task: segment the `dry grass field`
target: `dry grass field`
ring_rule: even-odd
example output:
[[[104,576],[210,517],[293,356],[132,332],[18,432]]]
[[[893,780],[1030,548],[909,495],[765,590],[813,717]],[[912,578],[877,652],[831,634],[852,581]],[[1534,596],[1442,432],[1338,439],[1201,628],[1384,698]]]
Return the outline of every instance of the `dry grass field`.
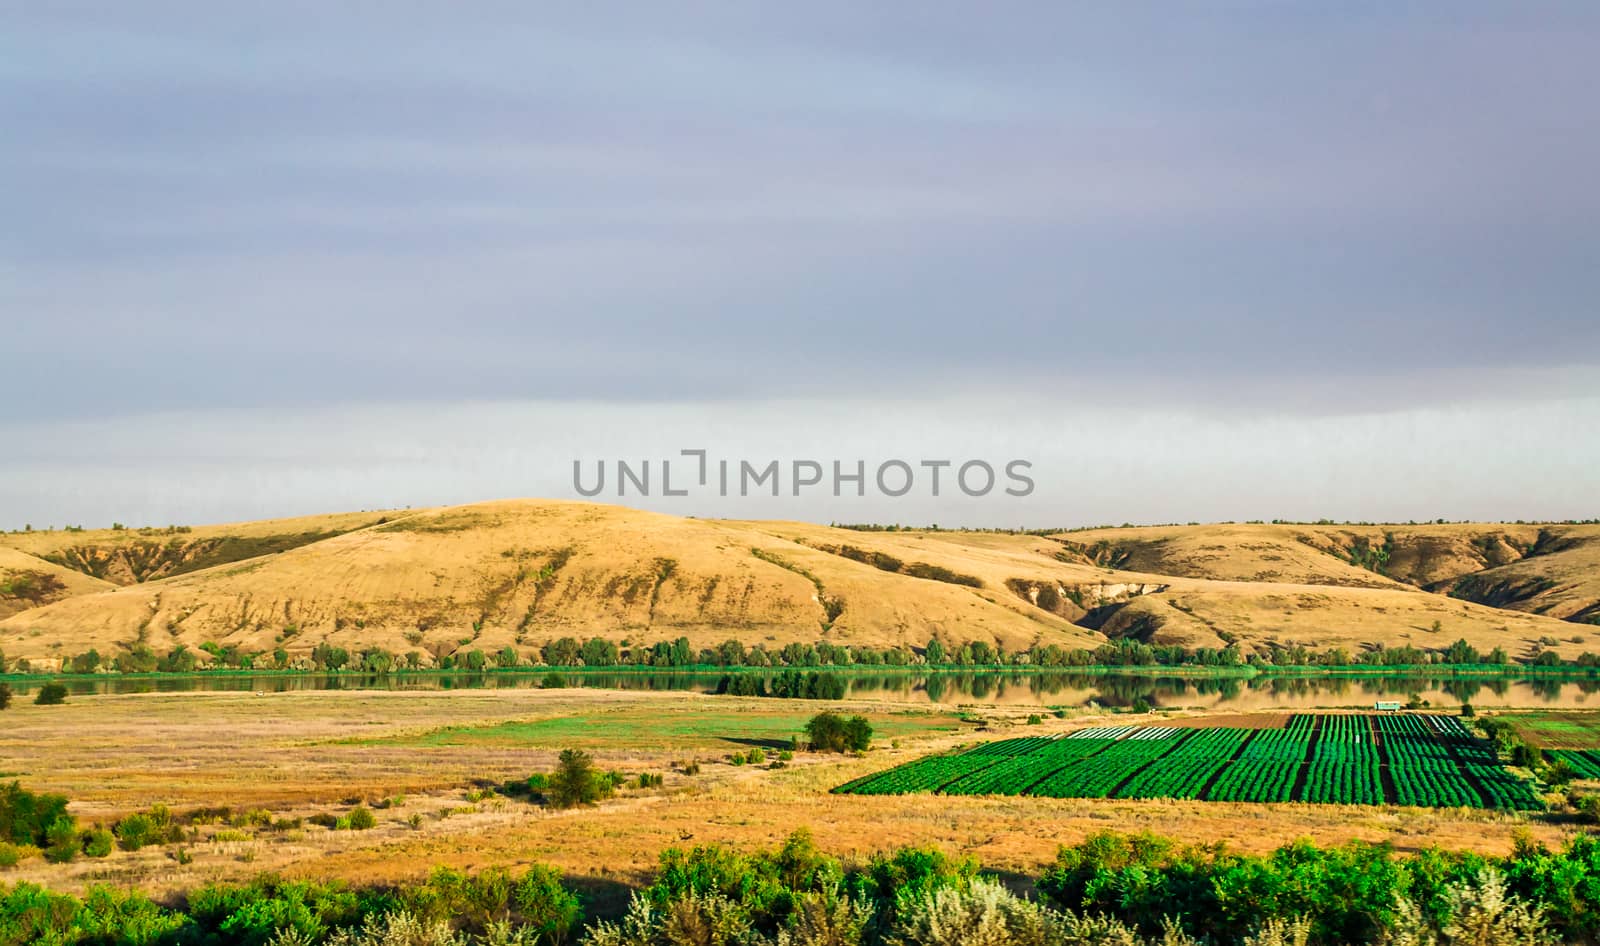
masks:
[[[319,644],[418,652],[428,664],[467,646],[491,652],[510,646],[526,658],[555,637],[603,635],[629,648],[685,637],[698,649],[735,637],[748,646],[815,642],[920,648],[934,635],[952,643],[984,639],[1015,651],[1038,643],[1089,648],[1118,637],[1190,647],[1238,645],[1246,652],[1292,644],[1357,651],[1377,644],[1441,648],[1462,637],[1485,653],[1498,646],[1519,659],[1547,650],[1569,657],[1596,646],[1594,620],[1600,613],[1600,526],[1443,525],[1374,527],[1223,525],[1096,530],[1052,536],[922,531],[864,532],[802,523],[697,520],[587,503],[524,500],[427,510],[364,513],[179,529],[0,534],[0,582],[30,572],[55,575],[63,586],[38,600],[0,596],[0,651],[48,667],[93,647],[109,658],[139,642],[158,652],[210,643],[263,654],[279,647],[302,657]]]
[[[289,830],[204,826],[189,842],[54,866],[33,857],[8,873],[7,880],[35,880],[70,891],[104,880],[161,892],[271,871],[373,883],[418,877],[441,865],[473,869],[547,861],[589,885],[639,881],[665,847],[716,842],[766,846],[805,826],[825,850],[856,857],[896,846],[929,844],[976,856],[994,868],[1035,872],[1060,846],[1104,829],[1154,831],[1197,842],[1221,841],[1244,851],[1265,851],[1292,839],[1389,841],[1403,851],[1430,846],[1505,853],[1521,831],[1553,844],[1571,829],[1549,822],[1487,812],[1327,806],[920,796],[874,797],[831,795],[829,789],[856,776],[975,739],[1057,732],[1107,720],[1085,715],[1027,725],[1019,708],[973,706],[954,711],[895,703],[828,704],[829,708],[869,714],[877,731],[874,750],[860,759],[802,752],[785,768],[728,763],[729,753],[782,744],[821,703],[595,690],[503,690],[499,691],[301,692],[264,696],[236,693],[77,697],[58,707],[13,706],[0,742],[0,771],[31,789],[62,792],[83,822],[105,821],[159,803],[180,811],[206,807],[265,808],[276,818],[346,813],[353,805],[403,797],[368,831],[336,831],[308,824]],[[474,793],[479,787],[549,769],[558,749],[588,747],[604,768],[665,774],[662,788],[626,789],[596,808],[557,812],[517,799]],[[682,762],[699,761],[699,774],[683,775]]]

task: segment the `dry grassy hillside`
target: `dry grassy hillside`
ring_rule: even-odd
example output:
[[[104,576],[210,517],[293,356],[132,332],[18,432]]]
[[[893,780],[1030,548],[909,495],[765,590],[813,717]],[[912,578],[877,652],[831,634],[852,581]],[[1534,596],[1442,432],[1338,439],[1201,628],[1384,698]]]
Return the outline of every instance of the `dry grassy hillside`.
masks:
[[[110,590],[114,585],[13,549],[0,546],[0,618],[78,595]]]
[[[1382,588],[1413,587],[1487,605],[1583,623],[1600,617],[1600,525],[1442,524],[1378,526],[1331,526],[1280,524],[1231,524],[1089,530],[1056,536],[1071,553],[1091,561],[1150,572],[1198,578]]]
[[[515,648],[526,657],[553,638],[603,636],[631,648],[686,636],[697,649],[731,638],[773,649],[792,642],[921,647],[933,635],[953,643],[983,639],[1016,651],[1037,643],[1088,648],[1121,637],[1188,647],[1342,646],[1354,653],[1373,644],[1443,648],[1458,638],[1525,657],[1544,649],[1570,655],[1589,648],[1586,629],[1542,615],[1458,600],[1417,586],[1460,585],[1507,569],[1508,588],[1534,581],[1548,599],[1581,616],[1599,528],[1575,527],[1553,538],[1536,527],[1418,527],[1416,531],[1282,526],[1234,526],[1105,530],[1052,537],[980,533],[855,531],[803,523],[695,520],[581,502],[505,501],[433,510],[316,517],[140,536],[137,532],[8,535],[0,541],[63,564],[70,590],[0,620],[0,651],[48,664],[94,647],[107,656],[140,642],[161,654],[182,643],[303,654],[319,644],[420,652],[431,662],[463,648]],[[119,587],[65,569],[117,579]]]
[[[374,511],[202,526],[174,526],[159,528],[41,531],[0,533],[0,547],[12,548],[73,571],[121,586],[174,576],[294,548],[400,516],[410,512]]]

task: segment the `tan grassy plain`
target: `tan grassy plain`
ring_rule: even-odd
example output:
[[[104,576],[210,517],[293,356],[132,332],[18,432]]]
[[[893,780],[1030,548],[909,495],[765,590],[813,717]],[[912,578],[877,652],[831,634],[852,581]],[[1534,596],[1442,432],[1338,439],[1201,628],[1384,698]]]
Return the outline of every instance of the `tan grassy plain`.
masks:
[[[343,533],[267,555],[110,590],[98,588],[0,620],[0,651],[47,666],[93,647],[109,657],[140,640],[158,652],[214,642],[264,654],[280,646],[299,658],[323,641],[355,651],[371,647],[418,652],[426,664],[462,648],[515,649],[525,660],[554,637],[601,635],[629,647],[685,637],[698,649],[733,639],[774,649],[791,642],[920,647],[935,635],[950,643],[984,639],[1016,651],[1038,643],[1089,648],[1121,636],[1192,647],[1237,643],[1248,652],[1284,643],[1358,650],[1376,644],[1441,648],[1461,637],[1484,652],[1499,646],[1518,658],[1546,649],[1569,657],[1595,646],[1590,625],[1569,622],[1600,606],[1600,527],[1468,526],[1369,527],[1208,526],[1067,533],[1056,537],[946,532],[863,532],[803,523],[688,519],[612,506],[563,501],[513,500],[379,515],[371,513],[200,528],[182,537],[263,539],[332,530]],[[1501,573],[1544,589],[1508,610],[1453,599],[1415,586],[1466,577],[1496,580]],[[106,556],[139,537],[127,531],[0,535],[0,545],[43,555],[74,547]],[[1392,532],[1396,547],[1387,578],[1341,558],[1356,534],[1380,543]],[[981,582],[981,588],[906,574],[914,566],[929,566]],[[1090,607],[1126,603],[1099,631],[1079,624]],[[1118,555],[1118,570],[1085,551],[1099,544]],[[899,573],[858,560],[875,556],[903,564]],[[1041,588],[1054,588],[1054,605],[1041,608]]]
[[[726,755],[797,729],[818,703],[712,697],[692,693],[555,690],[229,693],[78,697],[59,707],[14,706],[0,741],[0,769],[32,789],[65,792],[83,820],[105,819],[161,801],[179,810],[203,806],[266,807],[279,816],[346,812],[352,803],[406,793],[402,806],[378,811],[379,827],[369,832],[335,832],[312,826],[289,832],[254,831],[251,839],[216,841],[214,827],[186,846],[194,862],[179,866],[166,847],[55,866],[31,858],[6,878],[36,880],[66,890],[106,880],[161,892],[271,871],[372,883],[420,877],[439,864],[474,869],[544,861],[591,882],[641,880],[665,847],[720,842],[743,846],[772,844],[800,827],[813,831],[824,850],[856,858],[896,846],[929,844],[978,857],[991,867],[1035,874],[1064,845],[1101,830],[1149,830],[1195,842],[1221,841],[1244,851],[1263,851],[1302,836],[1328,843],[1357,838],[1414,850],[1428,845],[1504,853],[1519,831],[1554,844],[1570,829],[1520,816],[1480,812],[1329,806],[915,796],[863,797],[830,795],[828,789],[850,778],[977,739],[1064,731],[1108,719],[1084,715],[1024,726],[1024,708],[966,707],[974,722],[928,704],[845,703],[831,708],[869,713],[882,737],[864,759],[799,753],[790,768],[728,765]],[[606,768],[667,773],[663,789],[627,790],[597,808],[559,813],[502,797],[470,802],[465,794],[482,780],[501,781],[548,768],[558,748],[587,744]],[[684,776],[673,764],[699,759],[701,774]],[[420,830],[405,823],[414,814],[423,816]]]

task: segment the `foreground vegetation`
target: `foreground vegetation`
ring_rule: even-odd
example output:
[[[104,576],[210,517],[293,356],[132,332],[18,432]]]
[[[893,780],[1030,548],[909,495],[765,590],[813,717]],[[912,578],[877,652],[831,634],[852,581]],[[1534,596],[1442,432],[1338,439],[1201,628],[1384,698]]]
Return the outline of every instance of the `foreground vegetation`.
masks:
[[[0,944],[247,944],[251,946],[428,946],[581,942],[593,946],[649,946],[675,944],[882,946],[1071,946],[1075,944],[1419,944],[1593,943],[1600,934],[1600,842],[1580,836],[1557,851],[1526,843],[1504,859],[1432,851],[1403,858],[1384,845],[1353,844],[1323,849],[1301,841],[1264,856],[1237,855],[1217,846],[1185,847],[1159,836],[1104,833],[1060,850],[1053,864],[1036,878],[996,878],[973,862],[927,848],[904,848],[848,864],[824,853],[801,830],[775,850],[748,852],[712,845],[663,851],[653,882],[635,891],[621,915],[601,916],[586,910],[586,896],[549,867],[535,865],[519,873],[437,870],[420,885],[366,888],[264,877],[245,885],[207,885],[165,904],[107,887],[91,888],[81,900],[25,884],[0,889]]]

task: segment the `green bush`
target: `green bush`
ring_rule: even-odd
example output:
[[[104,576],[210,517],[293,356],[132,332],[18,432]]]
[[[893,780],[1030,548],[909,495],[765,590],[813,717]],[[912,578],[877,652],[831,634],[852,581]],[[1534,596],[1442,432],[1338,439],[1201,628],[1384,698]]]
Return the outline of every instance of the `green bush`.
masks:
[[[377,822],[374,812],[363,806],[358,806],[349,813],[349,825],[352,830],[369,830],[375,827]]]
[[[845,752],[850,751],[864,751],[870,746],[872,731],[870,724],[864,717],[857,715],[847,719],[831,712],[824,712],[816,715],[805,725],[811,748],[815,751]]]
[[[15,866],[21,861],[41,854],[40,848],[30,845],[19,845],[0,841],[0,869],[9,869]]]
[[[548,798],[557,807],[566,808],[592,804],[610,795],[614,786],[609,778],[600,774],[587,753],[576,749],[565,749],[560,753],[556,770],[548,778]]]
[[[114,838],[111,832],[101,828],[95,828],[85,834],[83,842],[83,853],[92,858],[103,858],[110,855],[114,847]]]
[[[0,683],[0,710],[8,709],[15,696],[8,683]]]
[[[123,819],[115,825],[114,832],[121,847],[128,851],[137,851],[148,845],[158,843],[157,827],[149,816],[142,814],[134,814]]]
[[[64,795],[36,794],[20,788],[20,783],[13,781],[8,785],[0,786],[0,841],[43,848],[51,843],[48,835],[52,828],[64,819],[70,822],[71,818],[66,812],[68,801]]]
[[[34,704],[43,706],[58,705],[65,703],[68,693],[67,688],[59,682],[51,682],[43,685],[35,696]]]

